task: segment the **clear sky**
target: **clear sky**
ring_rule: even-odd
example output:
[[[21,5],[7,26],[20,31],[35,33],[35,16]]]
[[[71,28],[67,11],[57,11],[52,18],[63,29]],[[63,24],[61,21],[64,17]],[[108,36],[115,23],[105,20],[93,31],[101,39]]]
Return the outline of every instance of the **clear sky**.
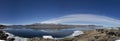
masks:
[[[52,19],[58,17],[70,15],[79,14],[87,14],[98,15],[105,16],[116,19],[119,21],[120,17],[120,1],[118,0],[0,0],[0,23],[7,24],[26,24],[39,22],[46,21],[50,19]]]

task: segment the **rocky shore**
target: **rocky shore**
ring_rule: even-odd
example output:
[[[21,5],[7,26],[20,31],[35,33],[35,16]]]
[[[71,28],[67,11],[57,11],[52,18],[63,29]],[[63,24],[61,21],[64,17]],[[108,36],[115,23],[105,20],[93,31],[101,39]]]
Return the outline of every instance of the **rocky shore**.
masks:
[[[10,41],[14,41],[16,39],[12,38],[8,38],[9,35],[4,32],[0,30],[0,40]]]
[[[97,30],[92,30],[84,31],[84,34],[77,36],[76,36],[73,38],[66,38],[58,40],[50,39],[36,38],[28,38],[27,41],[112,41],[119,40],[120,38],[120,29],[95,29]]]
[[[120,38],[120,31],[119,33],[120,29],[95,29],[97,30],[92,30],[84,31],[84,34],[79,35],[72,38],[67,38],[55,40],[56,39],[45,39],[37,37],[33,38],[26,38],[26,41],[112,41],[119,40]],[[10,41],[14,41],[16,39],[12,38],[6,38],[10,35],[5,34],[3,31],[0,31],[0,40]]]
[[[9,35],[7,34],[3,31],[1,30],[3,29],[7,26],[3,25],[0,25],[0,40],[3,41],[14,41],[16,39],[12,38],[8,38]]]
[[[120,40],[120,27],[117,29],[103,29],[89,30],[84,31],[83,30],[84,34],[79,35],[72,38],[68,38],[60,39],[56,40],[58,39],[46,39],[37,37],[33,38],[26,38],[26,41],[111,41]],[[1,30],[0,31],[0,40],[10,41],[14,41],[15,40],[14,36],[13,38],[8,38],[9,35],[4,32]],[[0,25],[0,29],[3,29],[5,26],[4,25]]]

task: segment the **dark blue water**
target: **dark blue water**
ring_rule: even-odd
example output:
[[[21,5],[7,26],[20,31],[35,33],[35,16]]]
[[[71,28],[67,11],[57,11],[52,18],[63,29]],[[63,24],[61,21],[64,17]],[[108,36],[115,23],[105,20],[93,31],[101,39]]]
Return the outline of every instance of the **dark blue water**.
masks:
[[[95,30],[91,28],[71,28],[67,29],[55,30],[47,30],[49,29],[45,30],[39,30],[31,29],[27,29],[22,26],[12,26],[10,27],[9,27],[3,30],[5,31],[12,34],[16,36],[27,38],[40,37],[47,35],[49,35],[55,38],[62,38],[70,35],[73,34],[74,31],[77,30],[82,30],[80,31],[85,30]]]
[[[3,30],[10,33],[16,36],[27,38],[37,37],[41,37],[45,35],[49,35],[54,37],[55,38],[60,38],[68,36],[72,34],[73,32],[73,30],[65,30],[53,31],[48,31],[50,30],[44,31],[46,30],[43,31],[39,30],[27,29],[5,29],[7,30]]]

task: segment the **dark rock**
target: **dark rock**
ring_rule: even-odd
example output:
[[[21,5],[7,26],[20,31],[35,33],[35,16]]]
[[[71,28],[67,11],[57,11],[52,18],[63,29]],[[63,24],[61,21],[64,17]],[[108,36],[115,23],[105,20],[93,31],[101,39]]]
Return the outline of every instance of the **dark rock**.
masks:
[[[9,35],[4,33],[3,31],[0,31],[0,39],[2,40],[6,40]]]
[[[9,38],[5,41],[14,41],[16,39],[14,38]]]
[[[0,29],[4,29],[5,27],[5,25],[0,25]]]

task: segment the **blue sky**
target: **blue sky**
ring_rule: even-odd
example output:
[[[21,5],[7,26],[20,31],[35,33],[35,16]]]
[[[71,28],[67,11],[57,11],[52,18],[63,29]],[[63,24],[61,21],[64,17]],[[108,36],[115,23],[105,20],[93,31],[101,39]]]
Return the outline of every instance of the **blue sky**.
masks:
[[[55,17],[60,17],[69,15],[78,14],[89,14],[96,15],[105,16],[119,20],[120,20],[120,1],[118,0],[0,0],[0,23],[3,24],[1,23],[6,24],[29,24],[33,23],[46,21],[50,19],[57,18]]]

